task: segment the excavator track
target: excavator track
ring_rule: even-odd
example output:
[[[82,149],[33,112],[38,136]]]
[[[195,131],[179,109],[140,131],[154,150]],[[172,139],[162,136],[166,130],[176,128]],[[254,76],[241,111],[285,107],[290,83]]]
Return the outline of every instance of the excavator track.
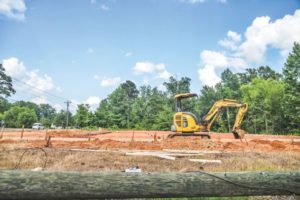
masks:
[[[211,139],[211,137],[209,133],[205,132],[197,132],[193,133],[176,133],[170,134],[166,137],[168,138],[172,138],[181,136],[182,137],[186,137],[193,136],[200,137],[204,139]]]

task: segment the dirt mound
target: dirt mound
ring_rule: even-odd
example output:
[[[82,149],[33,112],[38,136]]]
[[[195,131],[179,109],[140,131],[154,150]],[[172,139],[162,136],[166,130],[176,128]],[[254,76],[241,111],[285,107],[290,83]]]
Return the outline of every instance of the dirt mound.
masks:
[[[109,130],[105,129],[101,129],[97,131],[79,130],[61,130],[49,131],[48,130],[47,135],[53,137],[70,138],[84,138],[95,137],[97,135],[112,133]]]

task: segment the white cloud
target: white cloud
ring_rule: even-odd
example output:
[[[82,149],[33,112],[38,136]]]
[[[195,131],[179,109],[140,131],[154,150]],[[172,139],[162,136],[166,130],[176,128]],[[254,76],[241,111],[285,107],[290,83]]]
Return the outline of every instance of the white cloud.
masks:
[[[233,31],[229,30],[225,39],[219,41],[219,45],[226,49],[222,52],[206,50],[203,50],[200,55],[202,66],[198,71],[198,77],[202,84],[212,86],[221,80],[216,73],[217,69],[226,67],[229,68],[234,68],[238,70],[242,69],[254,63],[262,64],[266,53],[269,48],[274,48],[280,51],[281,57],[286,57],[291,50],[294,42],[300,42],[300,10],[296,10],[294,14],[285,16],[272,22],[270,17],[266,16],[255,18],[252,23],[247,29],[243,36],[243,40],[241,35]]]
[[[100,8],[101,10],[106,11],[110,10],[110,9],[107,5],[103,4],[100,6]]]
[[[1,14],[9,18],[19,21],[21,21],[25,19],[25,13],[26,9],[25,0],[1,0],[0,3],[0,14]]]
[[[168,80],[172,75],[171,73],[166,70],[162,70],[164,71],[159,72],[157,76],[156,77],[156,78]]]
[[[216,69],[228,67],[228,68],[233,67],[238,70],[241,68],[243,68],[247,67],[247,63],[242,58],[230,56],[224,53],[213,51],[205,50],[201,52],[200,56],[203,67],[198,70],[198,77],[200,81],[201,81],[203,85],[213,86],[221,80],[216,73]]]
[[[91,5],[92,4],[95,4],[96,2],[96,0],[90,0]]]
[[[54,109],[58,112],[59,112],[63,109],[64,109],[62,105],[60,104],[55,104],[53,105],[52,105]]]
[[[3,61],[3,66],[5,69],[8,75],[15,79],[19,80],[39,90],[45,91],[49,91],[55,88],[55,85],[52,78],[49,75],[45,74],[41,75],[39,71],[40,70],[28,70],[24,64],[24,63],[19,60],[18,58],[12,57],[11,58],[5,59]],[[24,91],[28,90],[28,86],[26,87],[22,87],[22,85],[19,89]]]
[[[39,70],[31,70],[33,71],[28,71],[27,73],[28,79],[27,77],[26,83],[39,89],[39,90],[48,91],[52,90],[54,87],[54,83],[52,77],[46,74],[42,75],[39,74]]]
[[[36,69],[32,70],[27,69],[24,63],[17,58],[11,57],[3,60],[3,66],[7,74],[12,77],[13,81],[13,85],[17,92],[23,95],[29,95],[35,97],[30,100],[37,104],[51,104],[47,98],[46,93],[54,90],[60,92],[63,90],[60,87],[55,85],[52,77],[46,74],[41,74],[40,70]]]
[[[227,3],[227,0],[216,0],[220,3]]]
[[[37,97],[32,99],[31,102],[38,104],[48,104],[48,101],[46,97],[44,96],[40,96],[42,97]]]
[[[131,52],[126,52],[125,55],[125,57],[129,57],[133,55],[133,53]]]
[[[212,65],[221,67],[225,67],[228,66],[228,61],[226,56],[221,53],[214,51],[205,50],[201,52],[200,56],[203,64],[206,65]]]
[[[87,98],[84,102],[85,104],[89,104],[91,106],[98,106],[101,100],[102,99],[96,96],[91,96]]]
[[[148,61],[143,61],[145,62],[137,62],[133,68],[133,71],[135,75],[147,75],[151,74],[154,75],[155,78],[164,79],[168,79],[172,74],[166,70],[165,64],[163,63],[156,64]]]
[[[224,47],[230,50],[237,50],[239,44],[241,40],[241,35],[235,32],[229,30],[227,34],[227,38],[224,39],[219,41],[219,44]]]
[[[114,77],[110,78],[106,77],[101,77],[97,75],[93,75],[95,76],[93,78],[97,80],[100,80],[100,86],[105,87],[113,86],[119,84],[121,82],[121,78],[119,77]]]
[[[144,62],[140,62],[136,63],[134,67],[133,68],[134,74],[139,75],[144,74],[151,73],[157,70],[157,69],[162,67],[162,65],[164,66],[164,64],[162,64],[155,65],[155,64],[151,62],[146,61]]]
[[[87,51],[88,54],[93,54],[94,53],[94,49],[93,48],[89,48]]]
[[[221,80],[217,75],[215,71],[215,66],[211,65],[205,65],[204,67],[198,70],[198,77],[200,81],[201,81],[203,85],[213,86],[217,83],[221,81]]]
[[[19,61],[18,58],[12,57],[11,58],[5,59],[3,61],[3,66],[5,69],[7,74],[12,77],[17,78],[23,77],[26,72],[26,68],[23,62]]]
[[[271,19],[269,16],[257,17],[253,22],[251,26],[247,28],[245,35],[245,40],[240,46],[238,54],[244,57],[249,61],[259,63],[264,60],[264,56],[267,50],[270,46],[277,49],[284,55],[291,50],[294,42],[300,42],[300,10],[296,10],[293,15],[287,15],[280,19],[275,20],[274,22],[270,21]]]

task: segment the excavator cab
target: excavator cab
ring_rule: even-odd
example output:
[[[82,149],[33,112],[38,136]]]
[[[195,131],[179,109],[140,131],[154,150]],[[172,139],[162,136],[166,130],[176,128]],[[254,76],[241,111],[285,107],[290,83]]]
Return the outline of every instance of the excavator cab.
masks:
[[[173,118],[173,125],[171,129],[175,132],[188,133],[197,131],[196,130],[196,125],[199,125],[199,121],[196,116],[192,113],[188,112],[182,110],[182,106],[181,101],[184,99],[195,97],[197,96],[197,94],[191,93],[182,93],[184,94],[179,94],[175,95],[175,108],[176,112]]]
[[[232,131],[236,139],[240,139],[243,138],[246,132],[244,130],[240,129],[240,125],[246,112],[248,107],[247,104],[238,102],[238,101],[230,99],[223,99],[215,102],[209,111],[207,115],[203,119],[202,124],[194,114],[190,112],[184,111],[183,112],[181,102],[183,99],[192,98],[198,95],[194,93],[183,93],[175,95],[175,108],[176,112],[173,117],[173,124],[170,130],[177,133],[169,135],[169,137],[180,136],[197,136],[206,137],[210,138],[209,132],[212,125],[217,119],[219,115],[220,110],[225,107],[229,107],[238,108],[238,112],[236,118]]]
[[[175,95],[175,108],[176,112],[173,117],[173,124],[171,127],[171,131],[175,132],[177,133],[169,135],[169,137],[182,136],[198,136],[210,138],[209,134],[207,133],[199,133],[200,129],[201,129],[201,125],[196,115],[190,112],[184,111],[182,110],[182,106],[181,101],[184,99],[195,97],[198,95],[194,93],[182,93],[184,94],[179,94]]]

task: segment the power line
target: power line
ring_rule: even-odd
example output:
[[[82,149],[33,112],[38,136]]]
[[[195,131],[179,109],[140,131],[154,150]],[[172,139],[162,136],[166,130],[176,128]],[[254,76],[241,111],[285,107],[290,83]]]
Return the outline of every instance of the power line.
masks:
[[[53,97],[61,99],[65,101],[65,100],[69,100],[63,97],[61,97],[57,95],[53,94],[49,92],[36,87],[23,81],[16,78],[12,77],[13,80],[20,82],[29,86],[32,88],[33,88],[39,91],[43,92],[43,93]]]
[[[44,95],[34,90],[28,90],[27,92],[23,92],[23,91],[17,93],[25,93],[21,96],[25,96],[26,95],[27,97],[42,98],[44,97]],[[45,99],[46,101],[46,103],[54,105],[55,103],[59,103],[59,104],[63,103],[62,101],[57,99],[55,101],[55,99],[48,96],[47,97],[49,98]],[[25,101],[23,100],[15,100],[10,98],[11,100],[16,101]],[[32,102],[34,102],[34,98],[33,100],[29,100]],[[7,99],[9,99],[8,97]]]

